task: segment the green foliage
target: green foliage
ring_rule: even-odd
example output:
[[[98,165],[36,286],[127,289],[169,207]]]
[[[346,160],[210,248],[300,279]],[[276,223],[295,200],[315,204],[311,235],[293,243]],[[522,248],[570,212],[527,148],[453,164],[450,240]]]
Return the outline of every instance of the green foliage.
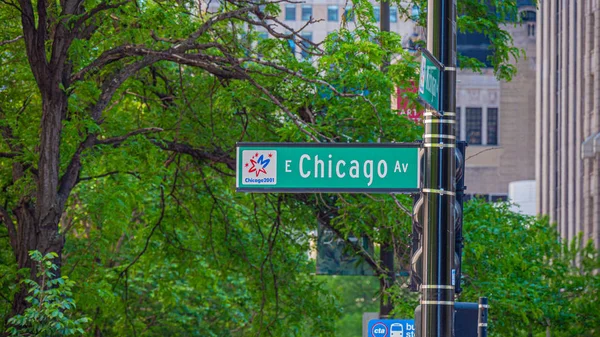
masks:
[[[97,136],[97,143],[82,151],[78,185],[69,193],[59,230],[67,239],[62,255],[60,278],[50,277],[55,268],[37,254],[45,282],[29,280],[31,307],[24,315],[13,317],[10,333],[78,334],[86,321],[70,317],[94,317],[87,335],[120,336],[329,336],[337,328],[342,336],[346,331],[336,323],[346,309],[343,322],[355,321],[361,310],[373,310],[370,305],[359,305],[354,299],[363,297],[368,304],[379,281],[372,277],[369,286],[351,285],[347,294],[354,297],[349,300],[336,296],[322,278],[313,276],[314,264],[307,253],[311,248],[311,231],[316,230],[315,205],[322,205],[329,195],[256,195],[236,193],[233,171],[227,160],[234,158],[236,141],[264,141],[402,142],[419,140],[424,129],[390,109],[390,94],[395,86],[411,86],[417,79],[418,61],[401,47],[402,36],[380,32],[372,17],[373,9],[370,1],[355,1],[353,10],[357,25],[351,32],[345,25],[334,31],[321,46],[307,48],[320,57],[302,60],[290,54],[286,36],[259,38],[256,13],[219,21],[191,41],[198,47],[178,56],[197,55],[202,62],[179,63],[163,60],[142,68],[122,83],[96,120],[90,113],[115,73],[144,58],[144,54],[120,58],[118,52],[102,67],[93,62],[122,45],[144,47],[163,55],[217,16],[247,6],[247,2],[227,2],[213,13],[199,11],[197,1],[155,1],[111,2],[87,0],[80,6],[95,16],[86,22],[92,33],[75,39],[68,50],[67,65],[74,73],[91,70],[77,80],[54,83],[68,98],[60,139],[60,175],[64,173],[85,139]],[[20,205],[35,206],[37,185],[41,175],[38,170],[42,97],[34,79],[23,40],[0,45],[0,127],[9,127],[13,135],[0,143],[0,152],[16,155],[0,159],[1,206],[10,212]],[[335,202],[340,214],[334,222],[343,236],[366,234],[376,243],[394,238],[398,256],[406,256],[411,217],[398,209],[412,204],[408,196],[340,195]],[[0,231],[0,314],[9,316],[12,296],[18,290],[17,269],[4,218]],[[472,19],[480,14],[465,6],[464,29],[482,29],[498,36],[494,41],[497,50],[510,53],[510,41],[497,30],[502,18]],[[20,5],[0,6],[1,42],[23,34]],[[83,15],[60,17],[62,2],[52,2],[48,25],[54,29],[62,24],[72,28]],[[407,316],[416,301],[413,294],[406,294],[399,284],[388,294],[397,298],[397,314]],[[239,79],[208,71],[209,66],[238,70]],[[264,13],[272,16],[280,12],[280,4],[267,4]],[[173,142],[187,146],[188,152],[165,148]],[[497,73],[511,75],[500,68],[508,59],[499,55]],[[386,74],[380,70],[384,59],[394,59]],[[231,64],[209,60],[226,55]],[[403,271],[407,269],[407,259],[398,262]],[[56,42],[45,40],[49,50]],[[22,167],[22,177],[13,173]]]
[[[554,226],[549,225],[547,218],[535,218],[511,212],[506,204],[492,204],[477,200],[466,204],[464,226],[465,246],[463,253],[463,293],[460,300],[476,302],[479,296],[487,296],[491,306],[489,314],[490,336],[545,336],[547,331],[554,336],[597,336],[600,324],[599,303],[590,299],[597,298],[600,288],[600,277],[596,271],[600,268],[600,255],[591,242],[584,245],[580,239],[570,242],[562,242]]]
[[[561,241],[555,226],[549,224],[547,218],[537,218],[511,212],[507,203],[489,203],[475,198],[465,204],[463,230],[465,245],[463,252],[462,293],[458,300],[464,302],[477,302],[479,297],[488,297],[490,304],[489,318],[490,336],[590,336],[598,336],[600,323],[600,304],[596,300],[600,294],[600,276],[597,272],[600,267],[600,254],[592,241],[585,243],[579,238],[571,242]],[[337,290],[343,314],[335,330],[341,336],[358,335],[358,327],[363,311],[378,312],[377,305],[362,307],[361,297],[366,297],[364,289],[377,278],[362,277],[358,278],[334,277],[328,280],[331,288]],[[413,318],[419,294],[409,292],[406,286],[407,279],[401,276],[390,290],[394,303],[394,316],[398,318]],[[378,281],[367,295],[378,299]]]
[[[25,310],[24,314],[11,317],[8,321],[9,326],[6,330],[9,336],[34,336],[45,337],[79,335],[84,333],[83,326],[90,321],[85,317],[74,319],[73,314],[76,308],[72,290],[75,282],[65,277],[55,277],[56,266],[53,262],[58,256],[55,252],[44,255],[38,251],[30,251],[30,256],[37,265],[37,276],[41,278],[41,283],[26,278],[21,282],[28,287],[29,296],[25,299],[31,306]]]
[[[336,303],[341,311],[341,316],[335,321],[335,336],[342,337],[358,337],[362,336],[362,317],[364,312],[378,312],[379,308],[379,300],[378,296],[379,288],[379,282],[376,277],[368,276],[321,276],[326,283],[328,290],[336,295]]]

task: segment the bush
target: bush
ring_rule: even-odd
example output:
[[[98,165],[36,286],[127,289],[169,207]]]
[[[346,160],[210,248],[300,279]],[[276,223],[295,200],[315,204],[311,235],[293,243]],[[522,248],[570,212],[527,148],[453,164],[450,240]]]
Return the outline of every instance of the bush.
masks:
[[[90,321],[86,316],[75,320],[70,316],[75,308],[75,303],[72,297],[74,282],[65,277],[55,277],[54,272],[58,266],[51,262],[59,255],[51,252],[44,256],[38,251],[30,251],[29,254],[32,260],[37,264],[38,270],[36,276],[41,281],[26,279],[21,282],[29,287],[27,301],[30,305],[22,315],[16,315],[8,320],[8,327],[6,331],[9,336],[37,336],[42,337],[80,335],[84,334],[83,325]]]

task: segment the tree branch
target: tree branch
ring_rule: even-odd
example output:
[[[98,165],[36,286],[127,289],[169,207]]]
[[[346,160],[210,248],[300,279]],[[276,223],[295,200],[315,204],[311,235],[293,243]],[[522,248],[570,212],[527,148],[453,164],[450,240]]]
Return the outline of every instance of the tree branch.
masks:
[[[245,79],[244,74],[236,69],[238,65],[236,59],[212,55],[196,53],[194,54],[185,52],[189,49],[203,49],[220,46],[211,42],[210,44],[192,44],[187,48],[183,49],[178,47],[178,45],[171,49],[162,51],[150,49],[143,46],[126,45],[122,46],[106,55],[105,59],[99,60],[100,64],[103,62],[111,62],[116,59],[128,56],[145,56],[154,59],[154,62],[161,60],[171,61],[180,64],[192,66],[201,68],[214,75],[224,78],[241,79]],[[224,49],[218,48],[222,51]]]
[[[174,47],[167,52],[161,52],[162,59],[166,59],[183,64],[193,65],[197,65],[198,60],[194,61],[181,56],[187,51],[193,49],[206,49],[212,47],[217,47],[221,45],[216,43],[198,44],[195,41],[204,34],[216,23],[239,16],[241,14],[251,11],[254,7],[245,7],[237,10],[218,14],[210,18],[185,40],[181,41],[175,41]],[[159,52],[141,46],[127,45],[122,45],[113,49],[106,51],[89,65],[82,69],[71,77],[71,81],[81,80],[88,72],[98,70],[111,63],[129,56],[140,55],[151,55],[149,54],[159,55]],[[156,40],[165,40],[160,38],[154,32],[150,35]],[[179,54],[179,56],[173,56],[165,58],[169,53],[174,54]],[[204,64],[203,68],[208,65]],[[220,76],[226,77],[224,74]]]
[[[0,158],[13,158],[19,155],[19,153],[9,152],[0,152]]]
[[[4,207],[0,206],[0,215],[7,228],[10,240],[10,242],[11,246],[16,253],[17,249],[18,244],[17,239],[17,230],[13,221],[8,212]]]
[[[495,147],[491,148],[485,149],[474,154],[466,158],[465,162],[472,158],[473,158],[485,152],[496,150],[498,150],[503,149],[500,147]]]
[[[253,6],[243,7],[239,9],[233,11],[229,11],[215,15],[210,18],[203,24],[183,42],[179,45],[175,45],[174,49],[179,52],[186,51],[193,48],[196,40],[204,34],[215,24],[221,21],[239,17],[242,14],[258,10],[260,6]]]
[[[412,218],[414,218],[414,213],[409,210],[397,199],[395,194],[390,193],[390,197],[391,196],[398,207],[399,208],[407,215]]]
[[[81,177],[79,178],[78,182],[83,181],[92,180],[101,178],[118,174],[127,174],[132,176],[138,179],[140,179],[139,175],[135,172],[129,171],[112,171],[99,175],[95,176]]]
[[[374,272],[378,276],[387,275],[387,271],[380,266],[377,262],[363,247],[356,243],[352,242],[348,240],[344,240],[346,244],[348,244],[356,254],[360,256],[366,262],[371,266]],[[333,231],[337,237],[342,238],[344,237],[340,231],[332,225],[329,216],[329,212],[320,212],[317,214],[325,216],[320,216],[319,222],[325,226]]]
[[[145,56],[140,60],[126,66],[105,81],[102,87],[102,92],[96,103],[90,107],[90,115],[96,123],[101,123],[101,114],[112,98],[115,92],[124,81],[141,69],[157,61],[157,57]],[[80,145],[72,157],[65,173],[60,179],[59,196],[59,209],[63,209],[65,203],[72,190],[79,180],[79,176],[81,169],[81,155],[84,150],[97,144],[97,134],[89,134],[86,138]]]
[[[153,144],[164,150],[187,154],[199,161],[203,161],[207,160],[213,162],[226,164],[229,169],[234,170],[236,165],[235,158],[230,157],[230,155],[220,149],[216,149],[211,152],[201,149],[195,148],[188,144],[178,142],[153,139],[149,139]]]
[[[286,114],[298,128],[302,132],[308,136],[316,142],[320,143],[321,141],[314,135],[316,134],[332,142],[334,141],[330,138],[325,136],[319,133],[293,113],[284,105],[280,102],[278,98],[276,97],[264,87],[262,86],[251,77],[246,74],[246,79],[253,85],[258,89],[268,96],[270,100],[285,112]]]
[[[113,145],[118,146],[124,141],[131,137],[136,135],[157,132],[162,132],[163,130],[162,128],[152,127],[144,128],[132,131],[122,136],[115,137],[104,139],[96,139],[95,145]]]
[[[103,111],[111,100],[116,91],[127,79],[138,71],[160,60],[158,57],[145,55],[142,59],[127,65],[118,72],[103,82],[102,91],[95,105],[90,108],[90,115],[97,123],[101,123],[101,116]]]
[[[47,13],[48,1],[46,0],[37,0],[37,13],[38,21],[36,30],[37,34],[38,43],[40,42],[44,43],[40,46],[43,47],[48,37],[48,11]],[[37,51],[39,52],[45,52],[45,50],[46,49],[42,49]],[[44,58],[46,54],[44,53]]]
[[[19,13],[23,14],[23,12],[20,7],[13,3],[5,0],[0,0],[0,3],[3,3],[16,9]]]
[[[18,41],[23,38],[22,34],[21,36],[19,36],[15,38],[10,40],[0,41],[0,46],[2,46],[8,44],[13,43],[17,41]]]
[[[79,146],[73,155],[65,172],[59,182],[59,189],[58,194],[59,198],[59,209],[62,210],[72,190],[79,180],[79,176],[81,169],[81,155],[84,150],[91,147],[95,144],[96,138],[96,134],[89,134],[86,138]]]
[[[31,0],[19,0],[23,33],[27,54],[30,64],[35,65],[31,67],[34,76],[38,85],[43,85],[48,77],[48,73],[47,62],[45,54],[45,28],[46,24],[45,19],[45,7],[43,11],[44,18],[43,27],[36,28],[35,16]],[[38,2],[38,6],[42,5],[46,2],[42,0]]]
[[[128,55],[123,51],[131,45],[122,45],[117,47],[103,52],[100,56],[87,66],[83,68],[78,72],[71,76],[71,82],[82,80],[85,75],[89,72],[93,70],[97,71],[101,69],[105,66],[111,63],[120,60]]]
[[[164,190],[161,186],[161,198],[160,202],[161,206],[161,212],[159,218],[146,239],[143,249],[137,254],[133,261],[130,262],[119,274],[119,279],[126,274],[130,267],[132,267],[141,257],[146,251],[149,245],[151,239],[155,231],[161,224],[164,217],[165,211],[165,199]]]
[[[74,26],[74,30],[79,31],[80,27],[88,20],[92,18],[99,13],[106,10],[113,9],[117,8],[132,1],[130,0],[126,0],[118,3],[110,4],[106,1],[101,2],[99,5],[88,11],[84,14],[75,22]]]

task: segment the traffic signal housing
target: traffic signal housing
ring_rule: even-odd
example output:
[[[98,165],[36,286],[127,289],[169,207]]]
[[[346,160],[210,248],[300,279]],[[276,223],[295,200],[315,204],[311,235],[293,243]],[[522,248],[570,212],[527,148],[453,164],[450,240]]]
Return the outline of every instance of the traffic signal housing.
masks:
[[[465,168],[465,158],[467,143],[463,141],[456,142],[455,155],[456,171],[454,184],[455,184],[454,221],[455,239],[454,263],[453,282],[455,285],[455,293],[458,294],[462,291],[461,281],[462,250],[464,246],[462,233],[464,192],[467,188],[464,186]],[[423,273],[422,261],[423,253],[423,225],[422,221],[423,217],[423,193],[413,195],[413,214],[412,218],[410,282],[409,289],[414,292],[418,292],[419,288],[422,283]],[[421,169],[424,167],[423,160],[423,153],[420,151]],[[423,172],[421,172],[421,177],[423,177]]]
[[[411,237],[410,281],[409,288],[412,292],[419,292],[419,287],[422,283],[422,253],[423,255],[422,246],[423,231],[422,222],[423,216],[422,212],[423,210],[422,206],[424,201],[422,193],[413,194],[412,232]],[[423,182],[424,176],[423,172],[424,164],[424,149],[420,149],[419,153],[420,169],[421,171],[419,175],[420,178],[419,185],[423,187]]]
[[[463,141],[459,141],[456,143],[455,154],[456,171],[455,178],[455,205],[454,209],[455,239],[455,272],[454,276],[455,294],[458,294],[462,292],[461,282],[462,260],[462,250],[464,246],[462,233],[463,225],[463,211],[464,193],[467,187],[464,185],[466,153],[467,142]]]

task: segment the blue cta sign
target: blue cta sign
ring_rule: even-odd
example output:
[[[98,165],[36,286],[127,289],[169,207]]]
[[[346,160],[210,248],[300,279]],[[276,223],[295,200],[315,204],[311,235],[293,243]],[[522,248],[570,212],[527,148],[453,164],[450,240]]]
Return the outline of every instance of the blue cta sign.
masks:
[[[382,319],[378,319],[369,321],[368,329],[369,333],[369,337],[415,337],[415,333],[414,320]]]

